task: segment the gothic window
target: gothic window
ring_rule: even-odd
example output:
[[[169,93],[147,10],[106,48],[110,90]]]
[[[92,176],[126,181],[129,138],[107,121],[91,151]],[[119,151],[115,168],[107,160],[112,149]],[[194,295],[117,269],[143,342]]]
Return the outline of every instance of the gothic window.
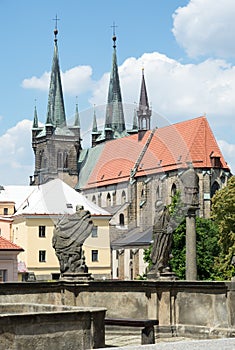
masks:
[[[107,194],[106,203],[107,207],[111,206],[111,197],[110,193]]]
[[[125,191],[122,191],[121,204],[124,204],[126,201],[126,195]]]
[[[95,195],[93,195],[92,200],[93,203],[96,204],[96,199]]]
[[[117,191],[113,192],[113,205],[116,205],[116,192]]]
[[[98,204],[101,208],[102,201],[101,200],[101,194],[102,196],[101,192],[98,196]]]
[[[213,197],[216,191],[220,189],[220,187],[217,181],[215,181],[212,186],[211,189],[211,199]]]
[[[171,197],[174,197],[175,196],[177,191],[177,188],[174,182],[171,188]]]
[[[68,168],[68,153],[66,152],[64,152],[64,168]]]
[[[119,224],[120,226],[124,226],[125,224],[125,220],[124,215],[122,212],[119,216]]]
[[[57,168],[62,168],[63,166],[63,155],[61,151],[59,151],[57,155]]]

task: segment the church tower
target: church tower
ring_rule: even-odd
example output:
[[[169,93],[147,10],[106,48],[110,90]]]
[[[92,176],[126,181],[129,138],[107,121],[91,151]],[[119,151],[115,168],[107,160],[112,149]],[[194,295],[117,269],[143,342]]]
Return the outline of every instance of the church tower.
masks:
[[[113,48],[112,65],[109,84],[108,95],[106,110],[104,130],[101,132],[94,128],[94,123],[93,121],[92,143],[92,147],[99,143],[114,139],[120,138],[129,134],[126,130],[123,108],[122,98],[119,77],[117,60],[116,47],[116,41],[117,39],[114,31],[112,39],[113,41]],[[99,137],[94,138],[96,134]],[[115,28],[115,26],[112,27]]]
[[[149,106],[147,91],[146,86],[144,74],[144,69],[142,69],[142,78],[140,94],[139,107],[137,111],[138,123],[138,127],[139,131],[146,130],[150,130],[151,126],[151,118],[152,112]]]
[[[72,187],[76,186],[78,179],[77,161],[81,147],[80,128],[78,109],[77,105],[76,105],[74,126],[67,127],[61,79],[58,52],[57,38],[58,32],[56,25],[54,32],[54,52],[51,72],[46,122],[45,127],[39,127],[36,107],[35,106],[34,117],[32,132],[32,146],[35,157],[35,164],[34,175],[30,177],[30,185],[37,185],[42,184],[58,177]]]

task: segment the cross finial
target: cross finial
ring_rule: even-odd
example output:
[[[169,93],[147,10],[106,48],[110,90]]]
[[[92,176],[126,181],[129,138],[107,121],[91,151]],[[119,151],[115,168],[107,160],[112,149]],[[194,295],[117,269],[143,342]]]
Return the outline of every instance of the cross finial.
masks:
[[[112,23],[114,24],[110,27],[113,28],[113,36],[112,40],[113,38],[113,44],[114,42],[113,47],[116,48],[116,35],[115,30],[117,27],[115,24],[115,22]]]
[[[56,35],[57,37],[58,31],[57,27],[57,23],[60,19],[57,17],[57,13],[56,16],[56,18],[52,20],[56,21],[55,22],[55,29],[54,30],[55,40],[57,40]]]

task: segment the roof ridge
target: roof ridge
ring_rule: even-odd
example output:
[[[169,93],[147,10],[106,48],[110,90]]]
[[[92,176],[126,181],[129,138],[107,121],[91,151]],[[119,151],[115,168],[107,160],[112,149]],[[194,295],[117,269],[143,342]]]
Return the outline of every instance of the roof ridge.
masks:
[[[5,249],[2,247],[1,246],[1,241],[3,241],[11,246],[18,250],[23,250],[23,248],[22,248],[16,244],[14,243],[2,236],[0,236],[0,250],[3,249]],[[10,250],[10,248],[5,248],[6,249]]]

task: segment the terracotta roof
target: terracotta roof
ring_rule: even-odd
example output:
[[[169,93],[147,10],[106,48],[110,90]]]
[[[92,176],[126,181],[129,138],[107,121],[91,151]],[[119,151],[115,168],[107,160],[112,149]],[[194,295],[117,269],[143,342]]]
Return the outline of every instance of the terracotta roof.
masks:
[[[206,118],[204,116],[157,129],[156,130],[140,162],[135,177],[158,173],[162,173],[187,167],[187,162],[192,162],[195,168],[211,168],[211,156],[212,152],[220,156],[221,168],[229,170]],[[106,142],[101,153],[97,159],[96,163],[93,163],[93,169],[82,188],[89,188],[103,186],[130,180],[130,173],[138,159],[147,141],[151,132],[149,129],[145,134],[141,141],[138,141],[138,135],[136,134],[119,139]],[[83,166],[87,166],[86,162]]]
[[[4,238],[0,236],[0,251],[2,250],[6,251],[4,250],[24,251],[24,249],[15,244]]]

